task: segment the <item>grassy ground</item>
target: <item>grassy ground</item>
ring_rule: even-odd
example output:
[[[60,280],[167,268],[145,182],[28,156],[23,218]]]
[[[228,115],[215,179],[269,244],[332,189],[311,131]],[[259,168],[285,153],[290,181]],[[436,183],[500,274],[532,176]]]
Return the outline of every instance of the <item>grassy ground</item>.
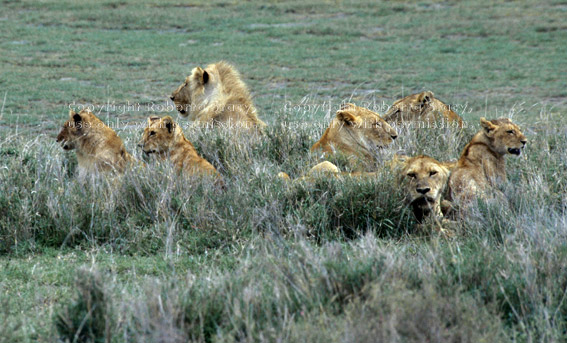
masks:
[[[105,1],[95,5],[88,1],[54,2],[2,1],[0,17],[0,319],[0,342],[65,340],[86,341],[182,342],[186,341],[385,342],[557,342],[567,340],[567,184],[566,90],[567,50],[566,1],[465,2],[276,2],[190,2]],[[509,182],[500,186],[508,201],[479,203],[477,209],[458,226],[458,238],[424,237],[415,231],[414,222],[389,170],[371,180],[325,181],[289,187],[273,176],[283,169],[295,177],[318,160],[307,152],[341,101],[347,100],[381,109],[400,96],[427,89],[454,106],[470,126],[461,133],[446,128],[403,133],[394,146],[411,154],[426,153],[440,159],[456,158],[477,127],[478,117],[512,116],[530,139],[523,157],[509,160]],[[249,85],[261,117],[271,126],[264,137],[239,137],[225,131],[186,131],[187,135],[224,176],[228,190],[221,192],[200,181],[180,181],[167,163],[133,171],[122,177],[98,178],[82,183],[74,179],[75,155],[66,153],[53,141],[70,107],[92,105],[101,119],[115,124],[128,149],[141,158],[135,146],[146,116],[167,114],[168,96],[193,67],[222,59],[235,63]]]

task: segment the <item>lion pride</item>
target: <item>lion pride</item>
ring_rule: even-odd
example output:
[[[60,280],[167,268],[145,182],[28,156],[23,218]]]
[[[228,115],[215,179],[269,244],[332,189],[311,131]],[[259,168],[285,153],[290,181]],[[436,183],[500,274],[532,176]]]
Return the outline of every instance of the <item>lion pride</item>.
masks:
[[[527,141],[519,127],[507,118],[488,120],[480,118],[481,129],[465,147],[449,180],[449,192],[451,199],[459,199],[468,200],[475,195],[484,196],[489,189],[506,180],[506,162],[504,157],[509,154],[519,156]]]
[[[447,105],[435,97],[432,91],[425,91],[420,93],[410,95],[396,101],[383,117],[388,123],[400,125],[406,122],[414,122],[431,123],[440,120],[445,120],[449,123],[454,123],[459,127],[463,127],[463,119],[457,114]]]
[[[397,132],[385,121],[376,113],[366,108],[361,107],[348,103],[342,106],[336,113],[336,117],[331,122],[329,126],[318,141],[311,147],[311,151],[321,150],[325,153],[332,154],[339,151],[345,154],[361,158],[366,162],[374,160],[379,149],[386,147],[392,143],[398,136]]]
[[[212,175],[216,177],[221,177],[213,165],[199,155],[190,141],[186,139],[180,126],[168,115],[162,118],[156,117],[149,117],[147,126],[144,130],[142,138],[138,145],[146,155],[155,154],[162,158],[169,158],[172,162],[177,172],[182,173],[187,176],[198,174],[205,175]]]
[[[179,113],[192,121],[210,124],[224,123],[241,127],[253,127],[262,128],[267,125],[257,117],[257,110],[253,103],[248,89],[235,68],[226,62],[222,61],[217,63],[211,64],[204,69],[196,66],[185,80],[170,96],[174,103]]]
[[[59,142],[64,150],[75,150],[78,162],[79,175],[97,171],[115,171],[122,172],[129,162],[133,161],[132,157],[126,150],[122,141],[115,131],[106,125],[90,111],[85,109],[78,113],[73,110],[69,111],[69,118],[64,124],[60,132],[57,137],[57,142]]]

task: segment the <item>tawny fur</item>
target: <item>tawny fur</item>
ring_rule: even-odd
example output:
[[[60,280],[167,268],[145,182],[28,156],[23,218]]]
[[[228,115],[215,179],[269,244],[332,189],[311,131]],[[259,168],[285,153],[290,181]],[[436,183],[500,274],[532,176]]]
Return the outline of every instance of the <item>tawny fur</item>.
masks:
[[[401,170],[400,173],[401,181],[408,204],[412,207],[413,212],[418,222],[422,222],[428,217],[443,218],[443,213],[441,207],[442,196],[446,188],[450,174],[450,170],[445,164],[425,155],[421,155],[414,157],[408,158],[400,163]]]
[[[507,179],[505,156],[510,154],[519,156],[527,141],[520,128],[507,118],[502,118],[488,121],[484,118],[480,118],[481,129],[465,147],[449,180],[450,198],[455,199],[469,199],[476,195],[485,196],[486,191]]]
[[[115,171],[122,172],[130,161],[131,162],[135,159],[127,152],[122,141],[115,131],[106,125],[91,112],[87,110],[83,110],[78,113],[72,110],[70,110],[68,119],[57,137],[57,142],[60,142],[64,150],[75,150],[78,162],[79,174],[80,175],[97,171]]]
[[[383,117],[388,123],[392,124],[401,125],[407,122],[416,122],[424,125],[428,125],[436,121],[444,120],[449,124],[453,124],[459,127],[463,127],[463,119],[457,114],[447,105],[438,99],[434,97],[433,92],[429,91],[424,92],[410,95],[396,101]]]
[[[253,103],[248,89],[235,68],[226,62],[220,62],[211,64],[204,69],[196,67],[181,85],[172,93],[171,98],[182,116],[187,116],[189,120],[201,123],[213,125],[221,124],[238,127],[255,128],[262,128],[267,125],[258,118],[256,109]]]
[[[320,139],[311,147],[311,151],[315,151],[320,150],[328,154],[332,154],[339,151],[344,154],[358,157],[366,161],[371,161],[375,159],[377,150],[386,147],[391,144],[398,134],[393,128],[376,113],[368,109],[351,104],[345,104],[337,111],[336,116],[332,121]]]
[[[162,158],[167,158],[171,160],[176,170],[186,176],[198,175],[212,175],[216,177],[221,177],[213,165],[199,155],[190,141],[186,139],[180,126],[169,116],[162,117],[164,118],[154,117],[148,118],[148,125],[144,130],[142,138],[139,145],[145,154],[156,154]]]
[[[333,175],[337,176],[340,175],[340,171],[338,167],[332,163],[328,161],[324,161],[317,164],[310,169],[306,174],[299,178],[292,181],[312,180],[315,177],[323,175]],[[287,173],[283,172],[279,172],[276,176],[290,182],[291,179]]]

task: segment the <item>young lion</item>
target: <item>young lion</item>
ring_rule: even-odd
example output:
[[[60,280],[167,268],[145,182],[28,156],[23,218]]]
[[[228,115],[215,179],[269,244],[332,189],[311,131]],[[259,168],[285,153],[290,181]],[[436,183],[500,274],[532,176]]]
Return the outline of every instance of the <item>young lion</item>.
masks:
[[[425,155],[422,155],[414,157],[408,158],[401,163],[401,176],[407,201],[411,206],[414,214],[418,222],[422,222],[428,217],[442,218],[443,216],[441,197],[446,187],[450,174],[450,170],[447,165]]]
[[[349,103],[342,106],[318,142],[311,147],[311,151],[321,150],[326,153],[332,154],[337,151],[362,158],[366,161],[370,161],[375,159],[378,149],[386,147],[394,141],[398,136],[397,132],[376,113],[368,109],[354,105]]]
[[[75,150],[77,156],[79,171],[79,175],[96,171],[104,171],[115,170],[119,172],[123,171],[127,164],[133,160],[132,156],[126,151],[123,143],[114,130],[107,126],[91,112],[87,110],[82,110],[78,113],[70,109],[69,115],[69,119],[64,123],[63,127],[57,137],[57,142],[60,142],[63,150]]]
[[[489,121],[481,117],[480,122],[482,128],[465,147],[449,180],[449,193],[451,198],[469,200],[474,194],[483,196],[488,189],[495,186],[500,182],[506,181],[505,161],[504,156],[508,154],[519,156],[527,141],[520,128],[507,118],[502,118]]]
[[[197,67],[193,69],[190,76],[172,93],[171,98],[182,116],[187,116],[190,120],[202,123],[214,124],[223,123],[247,128],[252,127],[262,128],[267,125],[257,117],[257,110],[253,104],[247,87],[241,79],[240,74],[228,63],[222,61],[208,66],[204,69]]]
[[[420,122],[427,124],[440,120],[444,120],[449,123],[453,123],[461,127],[463,126],[463,121],[461,117],[451,110],[449,106],[437,99],[431,91],[426,91],[421,93],[410,95],[396,101],[383,117],[388,123],[400,125],[405,122]]]
[[[190,141],[186,139],[180,126],[174,122],[171,116],[166,116],[162,118],[154,117],[148,117],[148,125],[144,130],[142,138],[138,146],[142,149],[145,154],[156,154],[163,158],[169,157],[173,163],[177,171],[187,176],[198,174],[212,175],[216,177],[221,177],[213,165],[199,155]]]

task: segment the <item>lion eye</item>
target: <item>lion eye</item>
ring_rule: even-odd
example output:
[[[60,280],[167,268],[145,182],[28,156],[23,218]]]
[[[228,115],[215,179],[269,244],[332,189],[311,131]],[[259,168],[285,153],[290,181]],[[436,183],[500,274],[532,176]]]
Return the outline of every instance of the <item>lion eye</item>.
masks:
[[[156,132],[154,131],[150,131],[149,136],[151,136],[155,135]]]
[[[512,134],[516,133],[515,132],[514,130],[508,130],[507,133]]]
[[[414,173],[408,173],[407,176],[411,178],[416,178],[416,174]]]
[[[436,171],[430,171],[429,175],[432,176],[436,175],[438,172]]]

